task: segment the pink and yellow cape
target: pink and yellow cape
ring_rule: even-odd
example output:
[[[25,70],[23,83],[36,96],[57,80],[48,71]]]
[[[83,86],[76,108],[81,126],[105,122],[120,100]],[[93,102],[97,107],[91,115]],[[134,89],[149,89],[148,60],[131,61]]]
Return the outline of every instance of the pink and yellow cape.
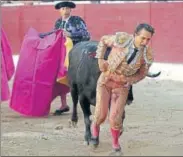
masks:
[[[10,92],[8,82],[12,77],[14,73],[15,69],[13,61],[12,52],[12,48],[11,50],[10,44],[4,30],[1,27],[1,96],[0,100],[3,101],[5,101],[9,99],[10,97]]]
[[[51,102],[57,96],[63,93],[65,94],[69,92],[69,88],[67,79],[68,55],[69,51],[72,47],[72,41],[63,37],[63,34],[61,30],[59,30],[54,33],[43,38],[39,38],[39,32],[32,28],[31,27],[26,35],[25,35],[20,52],[20,56],[15,74],[15,77],[13,85],[12,95],[10,103],[10,107],[17,112],[23,115],[37,117],[46,116],[49,114]]]

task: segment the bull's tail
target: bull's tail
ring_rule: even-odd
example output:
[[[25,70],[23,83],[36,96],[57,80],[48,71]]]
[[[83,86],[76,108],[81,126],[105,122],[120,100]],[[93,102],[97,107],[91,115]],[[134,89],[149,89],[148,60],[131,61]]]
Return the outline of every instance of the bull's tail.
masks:
[[[71,83],[71,95],[73,103],[73,107],[72,118],[72,122],[73,122],[77,123],[78,121],[77,109],[78,99],[79,95],[77,85],[73,83],[72,85]]]

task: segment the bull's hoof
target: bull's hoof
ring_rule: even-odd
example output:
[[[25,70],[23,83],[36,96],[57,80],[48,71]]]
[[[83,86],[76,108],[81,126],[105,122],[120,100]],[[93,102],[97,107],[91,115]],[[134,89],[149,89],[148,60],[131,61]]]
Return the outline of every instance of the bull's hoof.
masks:
[[[78,117],[76,116],[72,116],[71,121],[73,124],[77,124],[78,120]]]
[[[90,139],[86,139],[84,143],[85,143],[85,145],[89,146],[91,141],[91,137]]]
[[[91,135],[86,137],[85,138],[86,144],[89,145],[90,145],[90,143],[92,139],[91,140]]]
[[[69,120],[69,127],[72,128],[70,127],[77,128],[77,122],[75,121]]]
[[[91,137],[91,141],[90,141],[94,148],[97,148],[99,144],[99,137]]]
[[[84,141],[84,145],[89,146],[90,142],[88,141]]]
[[[85,135],[85,141],[86,145],[89,145],[91,140],[91,135],[87,135],[86,137]]]
[[[70,108],[68,107],[67,107],[63,109],[58,109],[52,114],[55,116],[59,116],[63,114],[61,113],[68,112],[69,112]]]

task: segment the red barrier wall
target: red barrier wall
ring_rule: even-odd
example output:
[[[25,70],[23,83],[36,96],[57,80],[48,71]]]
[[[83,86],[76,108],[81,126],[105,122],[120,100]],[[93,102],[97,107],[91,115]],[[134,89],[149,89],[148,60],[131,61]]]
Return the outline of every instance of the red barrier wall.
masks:
[[[156,33],[152,40],[152,45],[154,50],[155,60],[159,62],[183,63],[183,30],[182,32],[183,24],[183,3],[165,3],[141,3],[111,4],[86,4],[84,5],[78,4],[76,9],[73,10],[73,14],[78,15],[85,19],[89,30],[92,36],[92,39],[99,40],[102,35],[114,33],[118,31],[124,31],[132,33],[135,27],[138,23],[145,22],[152,24],[156,28]],[[59,13],[54,10],[53,6],[20,6],[18,7],[2,7],[2,18],[3,26],[6,31],[15,53],[19,52],[22,40],[29,27],[33,27],[41,32],[45,32],[49,31],[53,28],[55,20],[59,17]]]

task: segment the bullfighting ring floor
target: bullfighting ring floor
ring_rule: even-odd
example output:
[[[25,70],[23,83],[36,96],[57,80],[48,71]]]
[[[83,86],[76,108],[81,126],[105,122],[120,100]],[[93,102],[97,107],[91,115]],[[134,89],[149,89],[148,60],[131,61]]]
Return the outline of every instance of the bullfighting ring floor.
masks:
[[[144,81],[134,86],[134,93],[135,99],[134,103],[126,107],[126,111],[125,128],[123,136],[119,139],[123,147],[123,152],[125,156],[133,156],[166,155],[179,156],[183,155],[183,77],[183,65],[160,64],[155,63],[152,68],[162,70],[162,74],[159,78],[153,79],[146,78]],[[52,156],[98,156],[108,155],[111,151],[111,138],[109,130],[109,125],[107,119],[101,128],[101,143],[98,149],[94,150],[91,147],[84,144],[84,128],[83,115],[79,105],[79,120],[77,128],[74,128],[69,125],[69,120],[71,116],[71,111],[68,113],[61,116],[53,116],[52,113],[60,104],[60,100],[58,97],[52,104],[50,116],[46,118],[27,118],[23,117],[8,108],[8,102],[1,103],[1,155],[6,156]],[[72,107],[71,97],[68,95],[68,101],[71,107]],[[12,81],[10,81],[10,85],[12,88]],[[17,61],[17,57],[15,57],[15,62]]]

